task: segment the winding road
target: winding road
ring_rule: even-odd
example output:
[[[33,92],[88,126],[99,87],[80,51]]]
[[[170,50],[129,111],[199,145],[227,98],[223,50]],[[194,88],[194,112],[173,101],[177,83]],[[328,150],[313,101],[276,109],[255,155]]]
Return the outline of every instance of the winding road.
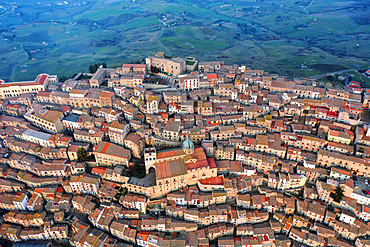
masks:
[[[3,16],[7,9],[4,7],[1,8],[4,9],[0,14],[0,16]]]
[[[159,39],[160,39],[160,38],[163,34],[165,30],[166,29],[162,29],[161,33],[159,34],[156,41],[159,45],[165,49],[168,55],[171,55],[171,51],[165,46],[161,43]]]
[[[309,79],[315,79],[320,77],[327,76],[333,74],[338,74],[348,72],[355,71],[358,69],[346,69],[348,70],[344,70],[331,72],[326,73],[313,76],[309,77]],[[359,69],[361,69],[360,67]]]
[[[162,42],[160,42],[160,38],[163,34],[165,30],[165,27],[163,27],[162,31],[161,31],[156,40],[157,44],[163,48],[167,53],[169,55],[171,55],[171,51],[165,46],[164,46]],[[134,5],[135,6],[137,6],[147,10],[151,12],[153,12],[153,9],[148,8],[144,6],[143,7],[143,3],[145,3],[148,1],[145,1],[140,4],[139,3]],[[163,26],[165,26],[165,23],[163,22],[159,19],[157,20],[163,24]]]
[[[304,12],[305,10],[307,14],[306,8],[307,9],[308,8],[313,4],[314,0],[312,0],[309,5],[304,8]]]
[[[27,61],[28,61],[29,57],[28,53],[23,49],[23,43],[20,43],[20,49],[26,54],[27,58],[25,60],[21,61],[13,66],[12,73],[10,79],[10,81],[14,81],[13,76],[14,78],[15,72],[17,67]],[[14,38],[14,42],[15,44],[15,40]]]

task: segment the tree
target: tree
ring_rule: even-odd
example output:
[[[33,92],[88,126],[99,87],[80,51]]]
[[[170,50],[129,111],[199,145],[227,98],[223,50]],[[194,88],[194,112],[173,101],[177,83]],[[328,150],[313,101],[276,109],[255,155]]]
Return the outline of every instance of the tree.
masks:
[[[332,194],[330,195],[333,199],[334,201],[339,203],[341,201],[344,194],[343,195],[344,190],[338,185],[336,188],[334,193],[330,193]]]
[[[93,64],[89,66],[89,72],[92,74],[94,74],[99,68],[101,65],[103,68],[107,68],[107,64],[105,63],[100,63],[102,64],[98,63],[95,63],[97,64]]]
[[[63,75],[59,77],[59,81],[62,82],[66,81],[68,78],[65,76]]]
[[[95,163],[95,156],[96,155],[92,154],[87,157],[88,161],[94,161]]]
[[[86,150],[84,148],[80,147],[77,152],[78,161],[85,161],[88,155],[87,154]]]
[[[299,190],[297,197],[298,195],[298,198],[303,198],[304,194],[304,189],[302,188],[303,189]]]
[[[94,66],[92,65],[90,65],[89,68],[89,72],[92,74],[96,72],[96,70]]]
[[[335,79],[335,77],[331,75],[328,75],[327,78],[329,81],[334,81]]]
[[[119,185],[118,191],[120,195],[126,195],[128,193],[128,189],[124,187],[120,187]]]
[[[134,164],[133,169],[133,176],[138,177],[136,178],[140,178],[145,177],[146,173],[145,166],[144,164],[140,164],[139,160],[138,162],[137,160]]]

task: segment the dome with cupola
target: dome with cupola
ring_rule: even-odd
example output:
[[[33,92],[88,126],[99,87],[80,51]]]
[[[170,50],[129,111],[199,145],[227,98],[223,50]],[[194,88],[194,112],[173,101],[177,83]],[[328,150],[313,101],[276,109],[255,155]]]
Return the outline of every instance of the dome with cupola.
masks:
[[[188,136],[187,136],[186,140],[183,143],[182,147],[185,153],[186,152],[188,154],[190,154],[194,152],[194,143],[190,140]]]

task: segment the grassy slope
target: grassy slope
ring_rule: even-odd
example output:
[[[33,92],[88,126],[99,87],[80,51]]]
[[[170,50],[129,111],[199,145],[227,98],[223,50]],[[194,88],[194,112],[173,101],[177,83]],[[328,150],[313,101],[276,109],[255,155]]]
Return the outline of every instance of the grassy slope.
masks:
[[[87,5],[75,5],[81,1],[71,0],[69,6],[53,6],[53,11],[36,10],[39,19],[50,20],[61,20],[62,22],[31,23],[10,31],[16,36],[16,43],[5,41],[0,42],[0,50],[4,51],[0,56],[0,78],[8,80],[13,66],[27,57],[23,51],[8,49],[22,41],[24,49],[30,54],[31,59],[16,68],[15,80],[33,79],[40,72],[67,76],[85,69],[93,62],[105,62],[109,65],[136,60],[162,50],[156,40],[161,31],[163,19],[159,20],[161,13],[167,17],[165,30],[160,40],[174,54],[182,57],[193,56],[201,60],[221,59],[228,63],[243,63],[251,67],[264,69],[292,77],[313,75],[321,72],[314,69],[300,69],[301,64],[310,65],[320,63],[336,64],[348,67],[364,66],[369,65],[369,49],[368,42],[370,30],[369,26],[357,25],[350,16],[351,1],[317,0],[308,8],[304,10],[308,3],[296,4],[295,1],[285,0],[262,2],[232,0],[226,7],[223,1],[206,1],[203,5],[181,0],[174,1],[164,0],[145,1],[141,0],[133,1],[99,0]],[[134,18],[124,23],[103,27],[76,23],[77,20],[86,19],[100,23],[125,14],[137,14]],[[9,16],[9,21],[17,21],[15,17]],[[30,9],[26,8],[27,14],[32,14]],[[244,28],[238,26],[238,24],[245,24]],[[47,0],[40,0],[42,5]]]

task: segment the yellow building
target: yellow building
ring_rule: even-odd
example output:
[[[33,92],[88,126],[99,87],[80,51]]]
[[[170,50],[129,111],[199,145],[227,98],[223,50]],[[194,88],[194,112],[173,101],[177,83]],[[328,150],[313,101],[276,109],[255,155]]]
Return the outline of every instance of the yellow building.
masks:
[[[370,176],[370,171],[368,170],[368,166],[364,159],[356,156],[334,152],[329,151],[321,149],[320,149],[318,153],[317,160],[316,162],[321,165],[326,167],[337,166],[343,167],[357,173],[357,175],[361,175]]]
[[[90,194],[97,195],[100,183],[100,178],[89,174],[87,174],[83,175],[71,176],[69,179],[62,183],[62,185],[64,189],[67,193],[72,193],[74,192],[78,194],[85,193]]]
[[[348,133],[342,131],[332,130],[330,129],[328,133],[328,141],[331,141],[339,143],[347,144],[347,145],[351,144],[352,140],[354,139],[354,135],[352,135]]]
[[[142,85],[144,77],[142,74],[133,74],[129,75],[126,75],[118,78],[114,78],[108,79],[108,86],[110,87],[114,87],[121,86],[133,88],[137,86]]]
[[[137,158],[141,158],[141,154],[143,150],[143,140],[140,135],[134,133],[130,133],[125,139],[124,142],[124,146],[132,151],[132,155]]]
[[[156,57],[151,56],[147,58],[146,59],[147,70],[150,71],[151,67],[153,67],[157,68],[162,72],[170,73],[175,76],[177,76],[182,73],[186,70],[186,65],[185,60],[176,57],[171,59],[165,58],[163,53],[159,55],[154,56]]]
[[[92,77],[89,81],[90,85],[90,87],[95,88],[99,88],[102,83],[104,82],[105,78],[110,72],[114,72],[115,70],[116,69],[100,68],[99,68]]]
[[[94,153],[96,160],[96,162],[100,165],[124,165],[128,166],[129,162],[131,158],[131,154],[130,150],[128,150],[118,145],[111,143],[102,141],[98,145],[94,147]]]
[[[110,142],[115,143],[121,145],[125,145],[124,140],[129,132],[130,130],[130,125],[128,124],[121,123],[117,121],[113,121],[109,124],[108,129],[108,135],[110,139]]]
[[[44,130],[48,132],[55,133],[62,132],[64,128],[63,125],[62,120],[64,116],[62,112],[44,109],[40,109],[39,111],[36,111],[29,113],[24,117],[33,124]]]
[[[40,74],[36,79],[35,81],[16,82],[12,83],[5,83],[4,81],[0,80],[0,97],[1,99],[5,99],[11,97],[19,96],[26,93],[36,93],[40,91],[45,91],[48,86],[51,82],[57,82],[57,78],[56,76],[52,76],[45,74]]]
[[[123,64],[122,67],[122,71],[120,71],[124,74],[133,73],[142,74],[146,74],[146,65],[144,64]]]

